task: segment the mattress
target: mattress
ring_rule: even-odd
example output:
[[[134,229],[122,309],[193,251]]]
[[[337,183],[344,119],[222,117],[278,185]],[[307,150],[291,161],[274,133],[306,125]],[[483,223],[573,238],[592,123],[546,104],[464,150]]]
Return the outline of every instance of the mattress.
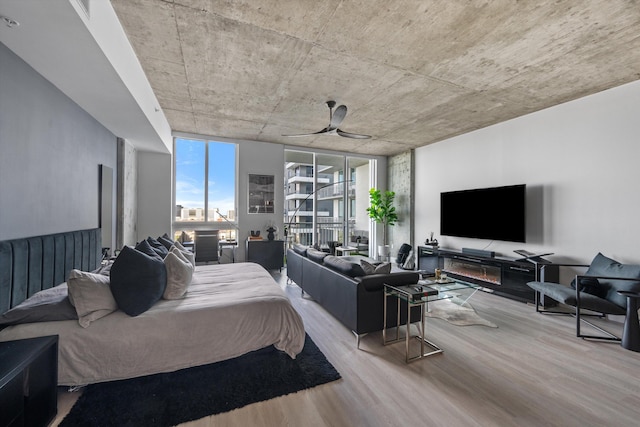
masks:
[[[273,345],[293,358],[303,349],[305,335],[303,321],[280,286],[263,267],[253,263],[237,263],[232,264],[197,266],[185,298],[178,300],[161,300],[147,311],[133,318],[118,310],[94,322],[87,328],[82,328],[76,320],[30,323],[6,327],[0,334],[0,341],[59,334],[59,362],[58,385],[78,385],[123,379],[176,370],[215,362],[239,356],[251,351]]]

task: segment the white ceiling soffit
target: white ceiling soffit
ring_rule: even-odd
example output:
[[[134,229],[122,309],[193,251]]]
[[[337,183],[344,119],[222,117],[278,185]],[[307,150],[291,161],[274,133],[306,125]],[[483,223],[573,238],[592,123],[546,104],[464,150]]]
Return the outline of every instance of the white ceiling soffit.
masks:
[[[6,25],[0,25],[0,41],[118,137],[122,137],[134,145],[138,150],[166,153],[172,153],[171,129],[136,56],[109,1],[97,0],[4,0],[0,4],[0,15],[7,16],[19,22],[19,26],[10,28]]]

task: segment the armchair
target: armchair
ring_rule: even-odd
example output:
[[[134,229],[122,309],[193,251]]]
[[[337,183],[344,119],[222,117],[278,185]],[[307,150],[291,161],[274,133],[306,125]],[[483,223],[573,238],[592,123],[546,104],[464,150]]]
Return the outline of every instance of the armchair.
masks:
[[[570,286],[566,286],[558,283],[544,281],[544,266],[542,267],[540,280],[527,283],[535,292],[535,298],[536,312],[543,313],[573,315],[576,319],[576,336],[582,338],[621,341],[619,337],[586,320],[583,316],[592,316],[605,317],[609,315],[625,315],[627,308],[627,298],[623,293],[628,292],[636,293],[640,292],[640,265],[622,264],[599,253],[598,253],[590,265],[568,264],[553,264],[558,266],[579,267],[589,267],[585,273],[576,275]],[[564,304],[575,308],[573,312],[564,312],[556,310],[542,309],[540,303],[540,294]],[[580,327],[582,320],[602,333],[606,336],[583,334]],[[634,320],[627,316],[626,322]],[[637,324],[633,330],[638,331]],[[583,313],[584,309],[590,313]],[[629,326],[625,323],[625,330]]]

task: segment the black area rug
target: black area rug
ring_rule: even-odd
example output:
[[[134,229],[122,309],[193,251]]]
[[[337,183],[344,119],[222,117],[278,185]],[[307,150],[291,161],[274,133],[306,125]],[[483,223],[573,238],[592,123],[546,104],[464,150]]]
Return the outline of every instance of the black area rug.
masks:
[[[256,402],[295,392],[339,379],[340,375],[307,334],[303,351],[293,359],[272,346],[246,354],[237,358],[208,365],[180,370],[172,373],[160,374],[125,380],[94,384],[88,386],[59,426],[170,426],[228,411]]]

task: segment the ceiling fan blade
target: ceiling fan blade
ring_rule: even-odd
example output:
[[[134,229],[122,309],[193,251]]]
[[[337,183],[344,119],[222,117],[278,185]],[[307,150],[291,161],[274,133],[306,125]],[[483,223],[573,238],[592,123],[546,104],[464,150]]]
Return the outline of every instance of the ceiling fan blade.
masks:
[[[341,124],[345,117],[347,113],[347,108],[345,105],[341,105],[336,108],[336,109],[331,116],[329,127],[335,129]]]
[[[336,133],[341,136],[344,137],[358,139],[369,139],[372,137],[369,135],[357,134],[341,131],[343,130],[337,129],[336,128]]]
[[[282,136],[287,137],[299,137],[312,136],[326,133],[330,131],[330,128],[328,127],[317,132],[305,134],[295,134],[287,135],[283,134]]]

